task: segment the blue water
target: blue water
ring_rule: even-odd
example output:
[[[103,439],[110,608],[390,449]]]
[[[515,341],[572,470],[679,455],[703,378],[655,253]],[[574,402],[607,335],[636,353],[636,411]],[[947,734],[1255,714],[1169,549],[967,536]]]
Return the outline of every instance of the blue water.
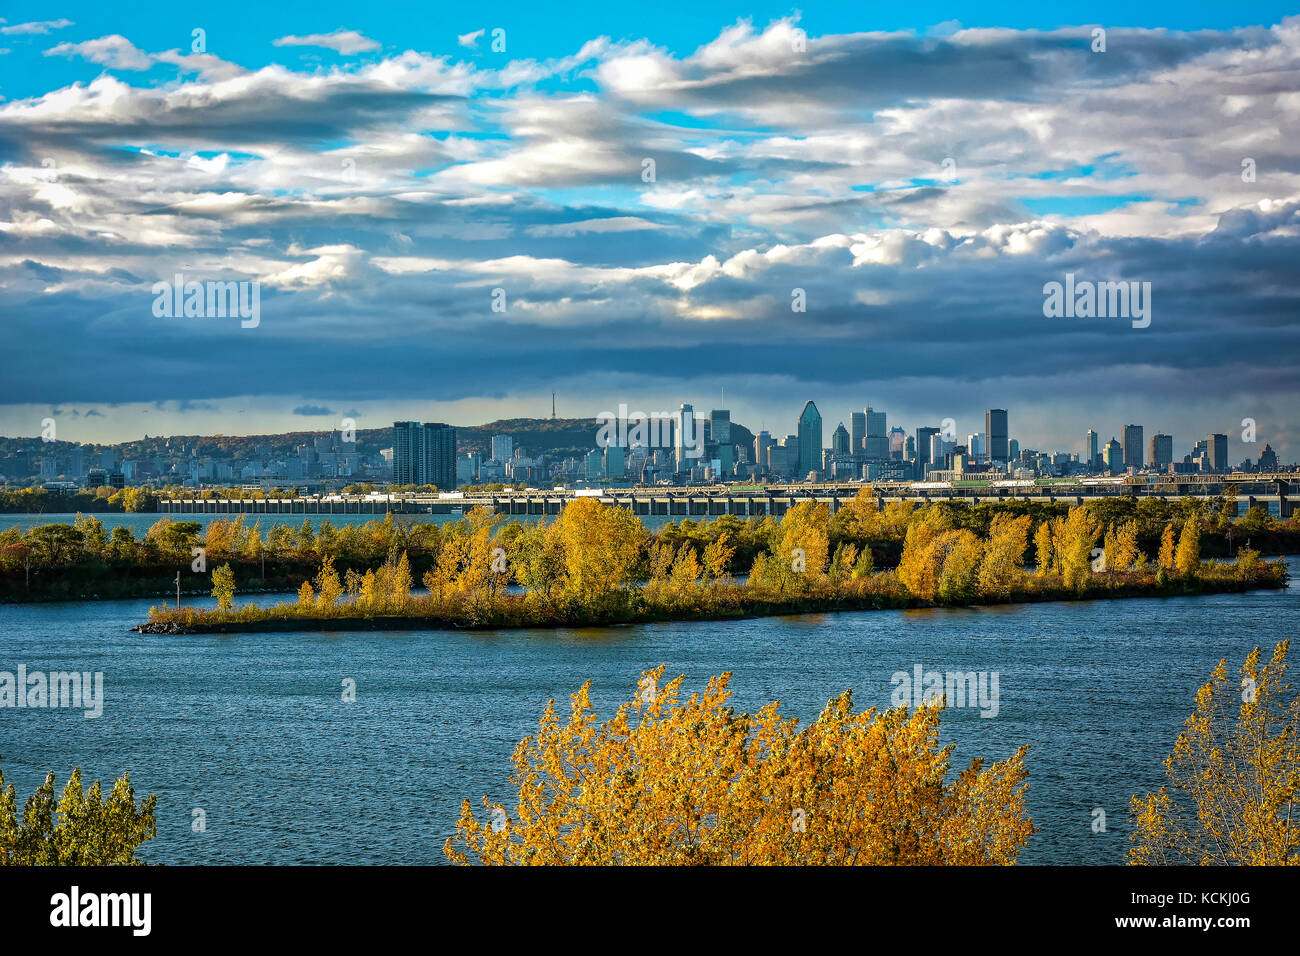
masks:
[[[158,835],[141,854],[150,861],[173,863],[438,863],[463,798],[508,801],[509,757],[517,741],[530,732],[549,697],[564,705],[585,679],[593,680],[593,701],[603,716],[634,694],[640,672],[666,662],[669,676],[684,672],[688,691],[720,671],[733,671],[734,704],[747,711],[779,698],[787,714],[808,720],[835,694],[852,687],[859,707],[888,705],[892,674],[914,668],[999,672],[999,716],[982,719],[976,709],[948,709],[942,718],[941,740],[955,744],[954,767],[978,755],[999,760],[1028,742],[1029,810],[1039,829],[1020,859],[1033,863],[1121,863],[1127,845],[1129,797],[1161,786],[1162,764],[1193,705],[1193,694],[1222,656],[1235,668],[1256,643],[1267,647],[1300,629],[1300,586],[1283,591],[1187,598],[1025,605],[989,609],[854,613],[722,623],[669,624],[565,631],[252,634],[174,637],[140,636],[126,630],[144,617],[149,601],[0,606],[0,669],[103,671],[106,702],[102,718],[87,720],[76,710],[0,709],[0,746],[5,774],[24,799],[52,768],[62,784],[73,765],[107,781],[128,770],[139,793],[158,793]],[[343,703],[341,681],[356,680],[357,702]],[[1092,832],[1094,807],[1106,811],[1107,832]],[[195,807],[206,811],[206,833],[190,827]]]

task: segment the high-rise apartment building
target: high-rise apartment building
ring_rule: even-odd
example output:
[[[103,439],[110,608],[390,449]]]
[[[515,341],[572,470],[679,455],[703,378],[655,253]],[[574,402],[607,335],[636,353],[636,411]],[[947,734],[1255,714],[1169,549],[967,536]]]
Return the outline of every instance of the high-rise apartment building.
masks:
[[[420,423],[408,421],[394,423],[393,467],[395,484],[433,485],[442,490],[450,490],[456,487],[456,428],[444,423]]]

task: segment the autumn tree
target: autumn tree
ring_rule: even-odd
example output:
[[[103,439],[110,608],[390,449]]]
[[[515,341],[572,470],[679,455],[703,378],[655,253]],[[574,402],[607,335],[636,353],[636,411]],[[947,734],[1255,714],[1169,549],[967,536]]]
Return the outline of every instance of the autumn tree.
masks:
[[[945,602],[962,604],[971,602],[976,597],[980,565],[984,552],[983,545],[974,533],[964,528],[943,533],[939,543],[944,552],[939,580],[938,595]]]
[[[483,800],[486,819],[476,817],[467,799],[462,806],[456,839],[448,839],[443,852],[458,863],[596,865],[1012,864],[1034,830],[1025,810],[1025,748],[988,767],[979,759],[959,774],[948,773],[952,746],[938,746],[939,705],[856,712],[849,691],[829,702],[814,722],[805,727],[781,715],[779,703],[770,703],[751,716],[728,707],[730,674],[712,678],[702,692],[682,701],[680,677],[661,686],[663,667],[644,675],[635,696],[604,723],[598,721],[589,700],[589,683],[573,696],[567,721],[558,717],[553,699],[544,710],[537,734],[524,739],[514,751],[512,783],[518,794],[512,809]]]
[[[1158,555],[1158,567],[1168,571],[1174,570],[1176,549],[1174,528],[1172,523],[1167,523],[1163,528],[1160,547]]]
[[[231,607],[236,589],[234,576],[230,565],[226,563],[215,569],[212,574],[212,597],[216,599],[218,607],[228,611]]]
[[[1026,577],[1023,563],[1032,519],[1027,515],[1013,516],[999,513],[993,520],[980,569],[978,581],[978,592],[981,596],[1005,600],[1015,591],[1022,587]]]
[[[1211,865],[1300,865],[1300,699],[1287,681],[1287,639],[1277,645],[1268,664],[1261,666],[1261,648],[1253,649],[1240,670],[1240,681],[1229,680],[1226,659],[1221,660],[1196,695],[1196,705],[1164,766],[1169,783],[1157,793],[1132,798],[1134,823],[1129,854],[1130,863],[1145,865],[1188,864]]]
[[[1200,522],[1196,519],[1190,519],[1184,522],[1179,536],[1174,565],[1180,575],[1189,576],[1195,575],[1199,568],[1200,560]]]
[[[561,591],[567,601],[594,611],[627,598],[625,587],[632,583],[632,573],[641,556],[645,533],[642,522],[628,508],[606,507],[591,498],[580,498],[569,503],[550,527],[562,556]]]
[[[134,855],[140,845],[156,836],[155,811],[157,796],[152,794],[137,805],[128,774],[119,777],[106,799],[97,780],[87,793],[83,786],[80,768],[76,768],[56,803],[54,773],[48,773],[44,783],[27,799],[20,820],[14,786],[7,786],[0,771],[0,865],[104,866],[142,864]]]
[[[1080,592],[1085,589],[1091,576],[1092,552],[1097,541],[1100,530],[1095,520],[1086,507],[1072,507],[1064,521],[1057,520],[1053,538],[1057,564],[1065,587]]]

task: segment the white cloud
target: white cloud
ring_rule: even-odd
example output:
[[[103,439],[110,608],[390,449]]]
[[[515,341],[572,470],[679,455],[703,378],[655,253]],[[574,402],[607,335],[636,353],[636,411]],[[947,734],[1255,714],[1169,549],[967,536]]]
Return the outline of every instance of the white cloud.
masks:
[[[47,34],[54,30],[62,29],[74,25],[73,21],[63,18],[51,21],[32,22],[9,25],[0,27],[0,34],[12,35],[17,34]]]
[[[363,35],[356,30],[340,30],[325,34],[313,34],[302,36],[289,35],[274,40],[273,45],[278,47],[291,46],[303,46],[327,48],[344,55],[373,51],[380,48],[380,43]]]

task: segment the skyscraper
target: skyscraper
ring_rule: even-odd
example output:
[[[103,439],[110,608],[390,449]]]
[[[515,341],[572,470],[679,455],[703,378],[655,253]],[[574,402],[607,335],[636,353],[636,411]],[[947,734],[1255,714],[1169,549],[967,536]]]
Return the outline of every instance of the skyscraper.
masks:
[[[1085,464],[1089,470],[1099,467],[1098,459],[1099,455],[1098,435],[1095,431],[1091,429],[1087,431],[1085,438]]]
[[[887,417],[885,411],[875,411],[869,406],[865,409],[866,421],[866,435],[869,437],[880,437],[887,436]]]
[[[421,447],[421,427],[418,422],[410,421],[394,422],[393,467],[393,480],[396,485],[418,484],[416,477]]]
[[[1103,451],[1104,467],[1112,475],[1117,474],[1123,470],[1123,456],[1121,443],[1113,437],[1105,446]]]
[[[766,468],[769,460],[767,450],[775,443],[768,431],[764,430],[758,433],[754,440],[754,460],[761,468]]]
[[[856,454],[861,454],[865,451],[866,427],[866,412],[851,412],[851,453]]]
[[[1124,426],[1122,444],[1122,469],[1130,468],[1141,469],[1143,465],[1143,426],[1130,424]]]
[[[1151,437],[1148,453],[1148,463],[1151,468],[1160,471],[1166,471],[1173,459],[1172,436],[1158,433]]]
[[[691,466],[687,460],[688,456],[697,457],[701,449],[695,441],[696,437],[693,405],[684,403],[679,406],[679,412],[674,421],[675,441],[675,470],[679,474],[689,470]]]
[[[444,423],[426,423],[422,425],[416,422],[394,422],[393,468],[395,484],[431,484],[442,490],[450,490],[456,487],[456,428]]]
[[[922,469],[930,462],[931,437],[939,433],[940,429],[936,427],[924,426],[916,429],[915,438],[915,444],[917,460]]]
[[[820,470],[822,447],[822,418],[813,401],[808,400],[799,418],[798,427],[799,452],[797,477],[802,479],[812,472]]]
[[[987,409],[985,419],[985,433],[989,460],[995,462],[1007,462],[1009,455],[1008,442],[1009,438],[1008,423],[1008,412],[1004,409]]]
[[[425,423],[423,428],[422,459],[423,474],[417,483],[434,485],[441,490],[451,490],[456,487],[455,472],[455,459],[457,448],[456,429],[445,423]]]
[[[511,436],[507,435],[497,435],[491,437],[491,453],[490,457],[495,460],[503,463],[509,460],[513,455],[513,440]]]
[[[841,421],[833,433],[831,450],[833,455],[840,456],[848,456],[850,453],[850,441],[849,434]]]
[[[1229,470],[1228,459],[1228,440],[1226,434],[1211,433],[1207,438],[1207,443],[1211,470],[1216,473],[1224,473]]]
[[[710,415],[710,441],[719,445],[728,445],[732,444],[730,414],[729,410],[713,409]]]

